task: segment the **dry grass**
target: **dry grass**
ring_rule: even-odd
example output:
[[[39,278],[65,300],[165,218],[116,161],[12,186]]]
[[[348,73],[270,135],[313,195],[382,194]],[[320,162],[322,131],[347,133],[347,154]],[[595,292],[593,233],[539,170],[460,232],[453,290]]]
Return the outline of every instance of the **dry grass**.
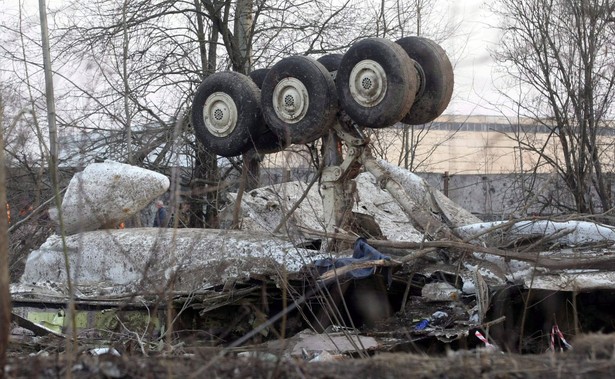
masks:
[[[452,352],[444,356],[432,356],[403,353],[387,353],[361,359],[348,359],[334,362],[316,363],[284,358],[276,362],[266,359],[242,358],[230,353],[216,360],[202,377],[223,378],[424,378],[577,378],[585,377],[600,378],[612,378],[615,374],[615,360],[613,356],[614,337],[606,335],[586,335],[577,338],[574,350],[563,353],[547,353],[539,355],[523,355],[496,353],[480,350]],[[189,378],[202,367],[211,362],[219,351],[213,348],[183,349],[185,350],[173,354],[144,357],[140,355],[127,355],[119,356],[105,355],[96,357],[86,353],[79,355],[71,368],[67,367],[65,357],[61,354],[51,353],[47,356],[9,357],[8,378],[50,378],[65,377],[69,368],[74,378],[114,377],[119,378]]]

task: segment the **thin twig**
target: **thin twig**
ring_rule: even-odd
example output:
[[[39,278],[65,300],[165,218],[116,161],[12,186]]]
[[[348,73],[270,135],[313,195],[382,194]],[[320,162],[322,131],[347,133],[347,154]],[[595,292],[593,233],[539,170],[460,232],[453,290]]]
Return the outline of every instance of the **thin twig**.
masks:
[[[11,225],[11,226],[8,230],[9,233],[13,231],[16,228],[27,221],[31,218],[50,203],[54,201],[55,199],[56,198],[52,197],[41,204],[36,208],[30,212],[27,216]],[[66,191],[67,187],[66,187],[58,192],[61,194]]]
[[[285,225],[288,220],[300,205],[307,196],[312,186],[317,182],[321,175],[324,166],[321,165],[318,172],[312,179],[304,191],[301,196],[293,205],[280,221],[279,223],[273,231],[273,235],[274,234],[278,233],[281,228]]]

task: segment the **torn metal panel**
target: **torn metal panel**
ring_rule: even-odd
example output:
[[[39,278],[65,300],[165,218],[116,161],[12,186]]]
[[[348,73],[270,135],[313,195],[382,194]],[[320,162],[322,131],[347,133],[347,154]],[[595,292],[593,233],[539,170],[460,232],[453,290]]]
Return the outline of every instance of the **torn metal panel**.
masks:
[[[422,178],[408,170],[396,166],[385,160],[378,160],[378,164],[385,169],[391,176],[395,180],[403,187],[408,195],[421,207],[434,213],[440,214],[443,220],[451,227],[457,227],[470,224],[481,223],[480,219],[451,200],[440,191],[430,185]]]
[[[66,245],[73,283],[77,286],[87,286],[91,289],[98,289],[98,293],[90,293],[91,296],[125,293],[164,293],[169,290],[178,291],[198,291],[231,281],[248,279],[253,275],[276,275],[286,272],[296,272],[307,263],[330,256],[311,250],[296,247],[289,241],[242,231],[227,231],[208,229],[181,229],[136,228],[132,229],[94,231],[66,237]],[[58,283],[61,288],[66,281],[63,242],[58,236],[52,236],[46,243],[29,255],[21,283],[26,284],[47,282]]]
[[[482,221],[457,205],[418,176],[382,160],[368,159],[370,166],[377,166],[380,173],[395,182],[398,189],[394,194],[384,189],[373,174],[368,172],[361,173],[353,180],[356,185],[352,212],[372,217],[382,232],[383,236],[390,240],[421,242],[425,236],[412,225],[412,210],[420,211],[428,218],[425,223],[440,221],[451,227],[481,222]],[[272,233],[285,218],[288,212],[296,206],[291,216],[284,224],[282,232],[298,239],[307,234],[312,230],[324,233],[326,223],[324,217],[323,200],[319,189],[316,185],[308,189],[308,184],[296,181],[254,189],[242,198],[242,229],[262,233]],[[236,194],[230,194],[231,201],[236,201]],[[235,209],[232,203],[227,209]],[[400,204],[400,196],[405,200]]]
[[[468,259],[463,266],[468,271],[478,270],[488,284],[492,286],[497,286],[507,282],[521,284],[526,288],[540,289],[558,291],[587,291],[599,289],[615,289],[615,271],[613,265],[615,258],[615,252],[612,248],[596,249],[580,249],[565,248],[549,251],[527,253],[536,259],[537,263],[525,262],[497,257],[481,253],[474,253],[475,259]],[[540,265],[545,261],[557,267],[544,267]],[[472,293],[471,287],[466,292]]]
[[[209,323],[215,323],[216,317],[228,318],[230,323],[236,315],[227,311],[236,308],[241,304],[262,301],[262,284],[252,283],[248,285],[226,291],[216,290],[206,290],[198,292],[187,292],[176,294],[171,299],[167,296],[127,294],[92,297],[91,293],[81,291],[83,287],[78,290],[73,301],[76,309],[75,318],[78,333],[85,333],[89,335],[104,335],[125,331],[137,332],[141,335],[147,332],[149,336],[155,337],[160,336],[165,329],[169,309],[172,308],[175,315],[174,322],[191,324],[196,319]],[[53,334],[64,338],[63,333],[71,327],[67,294],[63,291],[50,289],[48,284],[42,283],[34,286],[22,285],[14,285],[11,289],[13,301],[13,316],[19,325],[39,335]],[[219,312],[215,313],[218,308],[229,307]]]
[[[65,338],[66,336],[62,334],[62,328],[63,324],[57,328],[50,328],[44,325],[36,320],[31,320],[26,314],[26,317],[22,317],[21,315],[16,313],[12,313],[11,316],[12,320],[19,326],[32,332],[36,335],[40,336],[47,335],[53,335],[61,338]]]
[[[427,301],[431,302],[454,301],[458,300],[461,296],[461,292],[457,288],[450,284],[446,282],[434,282],[430,283],[426,283],[423,287],[421,293],[422,297]]]
[[[75,325],[79,333],[88,330],[104,331],[105,333],[129,331],[143,334],[147,332],[159,335],[165,319],[164,311],[154,313],[146,308],[138,310],[122,310],[115,308],[107,308],[105,309],[83,309],[75,311]],[[40,335],[52,334],[57,336],[64,337],[66,331],[71,329],[71,320],[65,308],[37,307],[33,304],[29,306],[18,305],[14,307],[13,316],[19,325]]]
[[[539,273],[533,276],[529,275],[523,278],[523,283],[526,288],[557,291],[577,292],[581,292],[604,289],[615,289],[615,272],[607,272],[595,270],[590,271],[578,270],[564,270],[566,271],[547,273]]]
[[[568,246],[577,246],[600,242],[606,242],[615,243],[615,228],[605,225],[593,222],[583,221],[570,221],[560,222],[548,220],[532,220],[530,221],[519,221],[515,222],[501,221],[471,224],[459,227],[457,231],[468,238],[477,235],[483,236],[482,239],[489,237],[495,243],[501,245],[505,245],[520,239],[530,239],[542,238],[546,239],[546,243],[563,245]]]
[[[303,197],[296,209],[280,231],[284,234],[297,239],[308,234],[305,230],[314,230],[325,233],[324,213],[322,199],[318,189],[315,185],[304,195],[308,185],[301,182],[288,182],[256,189],[243,196],[241,205],[242,213],[241,225],[243,230],[264,233],[272,233],[293,206]],[[356,188],[352,211],[373,217],[385,237],[390,240],[411,241],[419,242],[424,237],[412,225],[404,211],[390,194],[378,186],[373,176],[368,173],[362,173],[355,178]],[[230,194],[231,200],[236,200],[236,194]],[[233,209],[233,204],[226,209]]]
[[[392,176],[390,170],[380,162],[367,155],[362,162],[367,170],[374,176],[381,187],[387,190],[404,211],[414,227],[422,232],[430,239],[451,239],[454,237],[449,228],[430,206],[421,199],[417,199],[415,193],[414,195],[406,191]],[[426,193],[423,190],[421,194]]]
[[[375,338],[366,336],[358,335],[352,332],[332,332],[321,334],[315,333],[309,330],[305,330],[290,338],[285,340],[277,340],[271,341],[266,344],[268,350],[279,351],[284,351],[289,355],[295,357],[300,357],[306,353],[318,353],[324,351],[331,353],[349,353],[377,349],[380,345]]]

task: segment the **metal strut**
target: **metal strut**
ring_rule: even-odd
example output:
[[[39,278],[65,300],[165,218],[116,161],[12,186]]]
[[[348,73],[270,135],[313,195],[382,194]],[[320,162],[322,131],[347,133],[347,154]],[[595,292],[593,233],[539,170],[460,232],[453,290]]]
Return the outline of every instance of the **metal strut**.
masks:
[[[411,222],[418,230],[422,230],[428,238],[437,239],[456,239],[451,231],[440,219],[413,200],[403,187],[391,177],[391,173],[372,156],[368,137],[364,135],[359,126],[350,119],[345,113],[341,112],[331,132],[324,140],[324,151],[325,167],[322,174],[321,187],[323,203],[325,230],[330,236],[347,229],[350,218],[356,186],[354,180],[363,166],[367,172],[373,175],[380,187],[388,192],[402,208]],[[329,238],[323,245],[322,251],[337,250],[338,245],[335,238]],[[342,161],[342,141],[346,146],[346,156]]]
[[[325,167],[322,174],[321,189],[323,204],[325,229],[328,234],[333,234],[345,229],[350,217],[356,185],[352,180],[358,175],[361,169],[361,158],[369,143],[369,139],[345,113],[341,112],[337,119],[332,131],[324,140],[324,151]],[[324,250],[337,250],[337,242],[333,239],[329,239],[323,247]],[[342,141],[346,146],[346,156],[342,159]]]

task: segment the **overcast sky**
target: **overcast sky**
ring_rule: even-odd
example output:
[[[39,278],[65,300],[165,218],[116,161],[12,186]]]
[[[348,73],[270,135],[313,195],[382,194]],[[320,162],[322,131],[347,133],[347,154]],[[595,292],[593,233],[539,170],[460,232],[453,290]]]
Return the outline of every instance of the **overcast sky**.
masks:
[[[492,27],[497,25],[497,21],[487,8],[485,0],[451,1],[450,16],[451,22],[460,23],[461,29],[457,37],[443,42],[443,48],[456,52],[460,51],[459,55],[453,59],[455,79],[455,87],[453,95],[453,99],[446,112],[451,114],[476,115],[501,115],[500,111],[489,105],[488,103],[497,103],[503,101],[494,87],[492,78],[494,63],[489,54],[489,49],[497,45],[501,34]]]

